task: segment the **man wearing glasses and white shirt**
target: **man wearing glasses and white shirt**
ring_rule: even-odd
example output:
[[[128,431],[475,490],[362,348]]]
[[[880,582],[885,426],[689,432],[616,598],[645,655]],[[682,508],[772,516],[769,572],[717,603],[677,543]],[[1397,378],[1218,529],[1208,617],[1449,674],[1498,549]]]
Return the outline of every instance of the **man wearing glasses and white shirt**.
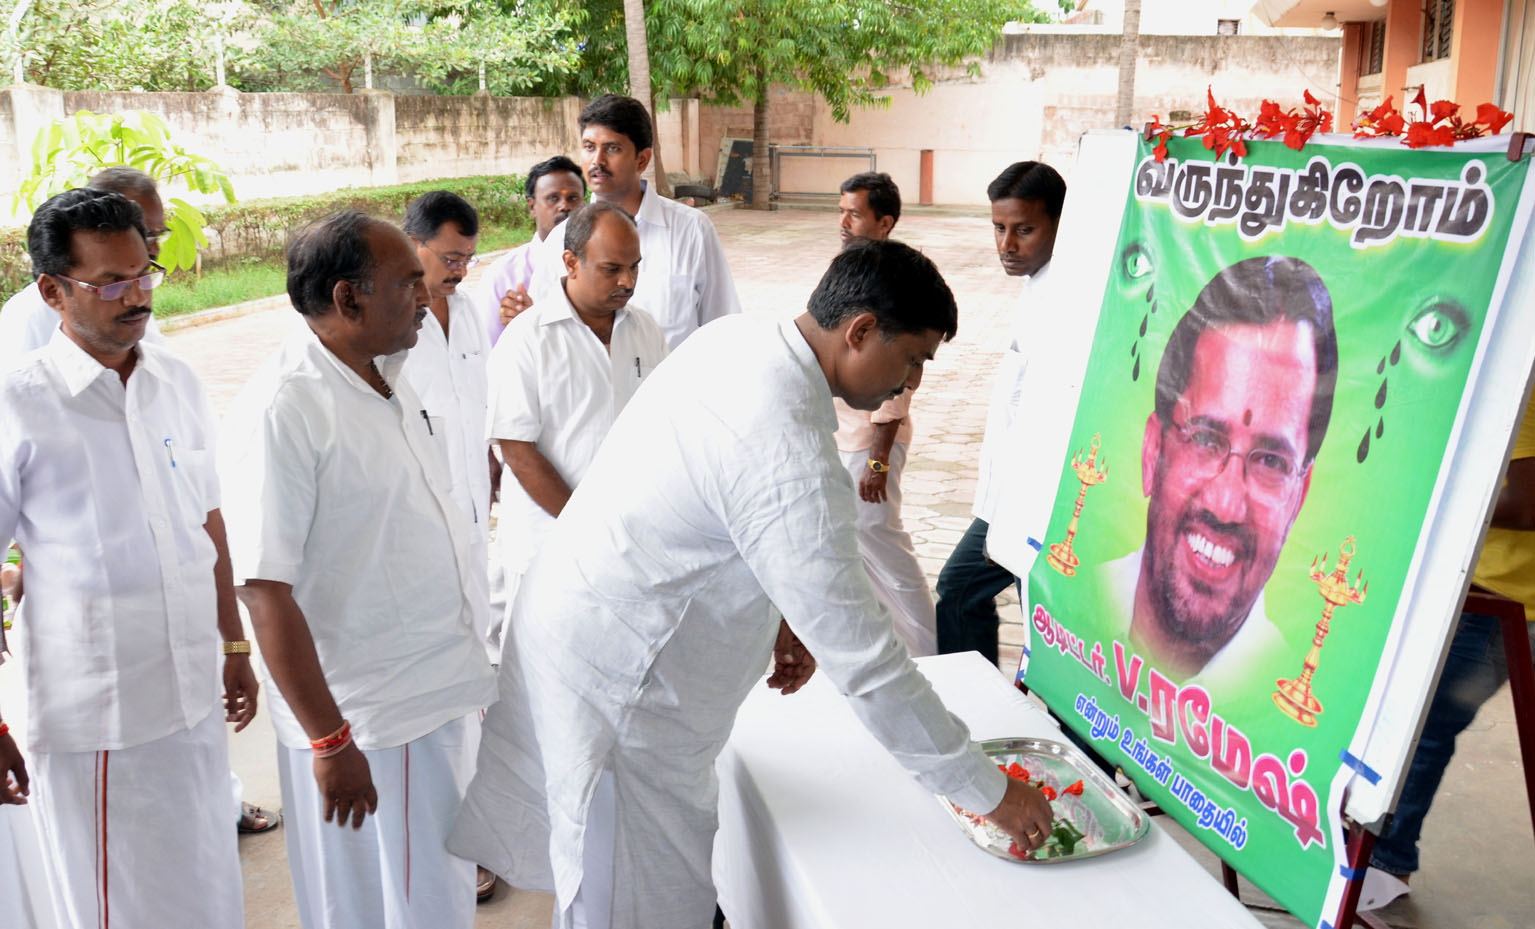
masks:
[[[0,371],[10,368],[30,352],[45,345],[60,325],[60,314],[43,299],[38,283],[34,282],[8,299],[0,310]],[[142,211],[147,233],[146,244],[150,260],[157,259],[161,243],[166,235],[165,213],[153,179],[140,170],[122,166],[113,166],[100,171],[87,182],[89,187],[117,192],[137,204]],[[146,322],[144,340],[163,343],[163,337],[152,316]]]
[[[187,364],[143,339],[161,269],[150,260],[142,210],[118,193],[88,188],[64,192],[41,205],[28,229],[28,246],[41,293],[63,321],[48,343],[0,377],[0,538],[16,537],[27,554],[26,614],[19,627],[30,712],[26,735],[34,782],[7,726],[0,722],[0,802],[33,804],[56,915],[67,926],[104,925],[242,927],[243,895],[236,840],[228,829],[229,773],[224,719],[246,726],[255,715],[257,687],[234,598],[217,481],[210,458],[215,426],[207,395]],[[222,639],[225,716],[216,713]]]
[[[492,470],[500,467],[489,454],[485,434],[489,340],[473,300],[458,289],[469,269],[479,262],[475,254],[479,219],[473,205],[449,191],[431,191],[410,202],[402,223],[423,266],[430,302],[415,346],[408,351],[402,372],[417,392],[426,411],[433,436],[445,445],[453,483],[453,497],[467,521],[472,569],[468,574],[472,589],[467,591],[477,633],[492,660],[500,653],[492,641],[488,563],[488,514],[492,491]]]
[[[646,107],[634,98],[608,94],[594,100],[580,113],[581,157],[594,198],[621,206],[635,221],[644,258],[634,290],[634,303],[645,308],[665,332],[668,347],[674,350],[688,335],[711,320],[742,312],[720,239],[708,217],[696,209],[662,197],[640,177],[653,155],[653,127]],[[566,273],[562,258],[566,249],[564,225],[551,230],[534,259],[534,278],[530,293],[535,303],[558,296],[560,278]]]

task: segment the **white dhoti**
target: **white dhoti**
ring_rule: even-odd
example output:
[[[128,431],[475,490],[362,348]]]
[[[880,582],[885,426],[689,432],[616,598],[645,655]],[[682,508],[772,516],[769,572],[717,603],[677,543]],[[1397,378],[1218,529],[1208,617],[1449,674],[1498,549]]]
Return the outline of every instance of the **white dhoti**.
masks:
[[[242,880],[235,832],[229,818],[229,768],[223,714],[212,711],[192,729],[126,749],[72,753],[34,752],[30,760],[33,776],[31,797],[58,924],[71,929],[201,927],[238,929],[244,925]]]
[[[53,917],[52,902],[39,843],[33,823],[33,813],[31,805],[2,805],[0,809],[0,900],[7,909],[8,926],[14,924],[20,929],[55,929],[57,922]]]
[[[312,751],[278,746],[278,762],[284,808],[287,849],[299,918],[305,929],[470,929],[475,919],[475,864],[449,854],[445,843],[472,773],[479,740],[479,713],[449,723],[402,746],[364,752],[378,797],[378,808],[358,830],[323,821],[324,804],[314,778]]]
[[[900,481],[907,455],[906,443],[893,443],[889,456],[885,502],[876,504],[857,499],[856,530],[861,555],[876,595],[894,617],[894,629],[915,658],[936,654],[936,629],[935,606],[925,573],[916,557],[912,541],[902,522]],[[863,477],[869,458],[867,451],[843,451],[839,453],[853,480],[855,491]]]

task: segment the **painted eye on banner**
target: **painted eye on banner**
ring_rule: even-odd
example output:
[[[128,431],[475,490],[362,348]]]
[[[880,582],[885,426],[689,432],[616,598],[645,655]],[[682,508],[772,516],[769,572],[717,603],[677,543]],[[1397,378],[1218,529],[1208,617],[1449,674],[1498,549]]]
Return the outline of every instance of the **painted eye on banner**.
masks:
[[[1138,281],[1151,275],[1155,269],[1150,256],[1139,243],[1133,243],[1126,247],[1121,256],[1121,269],[1125,278],[1131,281]]]
[[[1407,324],[1407,331],[1432,356],[1450,352],[1464,337],[1470,328],[1471,322],[1468,313],[1456,303],[1442,298],[1434,298],[1418,311]]]

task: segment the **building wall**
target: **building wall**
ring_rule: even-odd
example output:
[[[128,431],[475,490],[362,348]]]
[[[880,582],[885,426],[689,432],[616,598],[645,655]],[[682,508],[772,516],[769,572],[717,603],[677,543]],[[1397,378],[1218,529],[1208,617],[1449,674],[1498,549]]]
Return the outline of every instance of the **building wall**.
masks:
[[[893,89],[889,107],[854,110],[848,123],[837,123],[825,103],[802,91],[775,88],[769,111],[774,143],[874,148],[878,169],[889,173],[913,203],[919,182],[921,151],[933,149],[934,201],[940,204],[984,204],[984,183],[1010,162],[1023,159],[1043,160],[1067,174],[1082,132],[1111,126],[1117,95],[1119,35],[1032,32],[1005,36],[982,66],[979,78],[957,73],[920,95],[908,86]],[[1336,76],[1341,43],[1337,36],[1320,37],[1143,35],[1140,39],[1133,124],[1139,127],[1155,113],[1165,120],[1189,121],[1206,108],[1206,88],[1212,86],[1220,103],[1255,116],[1264,97],[1298,106],[1304,88],[1327,101],[1327,89],[1305,79]],[[751,137],[750,109],[702,107],[699,124],[699,161],[712,178],[722,136]],[[828,160],[820,174],[824,192],[836,191],[836,181],[858,169],[849,159]],[[802,184],[814,173],[805,165],[795,165],[795,182]]]

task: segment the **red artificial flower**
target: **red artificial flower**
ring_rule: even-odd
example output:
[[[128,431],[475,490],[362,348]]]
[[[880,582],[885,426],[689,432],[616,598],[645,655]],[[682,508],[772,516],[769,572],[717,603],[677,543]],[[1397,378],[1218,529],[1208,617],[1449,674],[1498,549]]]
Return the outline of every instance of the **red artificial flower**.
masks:
[[[1430,116],[1429,121],[1435,123],[1455,117],[1460,109],[1460,105],[1448,100],[1441,100],[1433,103],[1429,109]]]
[[[1476,124],[1486,127],[1487,134],[1496,134],[1513,119],[1513,114],[1502,110],[1492,103],[1483,103],[1477,107]]]
[[[1054,801],[1057,797],[1056,790],[1047,784],[1041,784],[1039,788],[1047,801]]]
[[[1429,114],[1429,105],[1426,98],[1425,89],[1424,85],[1419,85],[1418,91],[1411,103],[1419,107],[1420,115],[1420,119],[1427,119]]]
[[[1418,121],[1408,125],[1404,143],[1407,147],[1415,149],[1431,146],[1445,146],[1452,145],[1457,138],[1454,129],[1449,126],[1441,126],[1437,127],[1426,121]]]
[[[1401,135],[1405,127],[1405,118],[1393,107],[1393,97],[1388,96],[1379,106],[1357,118],[1354,125],[1354,135],[1356,139],[1362,139]]]
[[[1008,849],[1009,853],[1015,857],[1022,859],[1027,858],[1029,853],[1020,848],[1015,842],[1011,842]]]
[[[1063,790],[1065,794],[1076,796],[1081,796],[1084,791],[1084,782],[1080,779]]]
[[[1168,127],[1161,123],[1159,115],[1153,114],[1151,118],[1151,123],[1147,130],[1151,136],[1157,138],[1157,144],[1153,150],[1154,160],[1159,163],[1164,162],[1168,154],[1167,141],[1172,137],[1172,130]]]

